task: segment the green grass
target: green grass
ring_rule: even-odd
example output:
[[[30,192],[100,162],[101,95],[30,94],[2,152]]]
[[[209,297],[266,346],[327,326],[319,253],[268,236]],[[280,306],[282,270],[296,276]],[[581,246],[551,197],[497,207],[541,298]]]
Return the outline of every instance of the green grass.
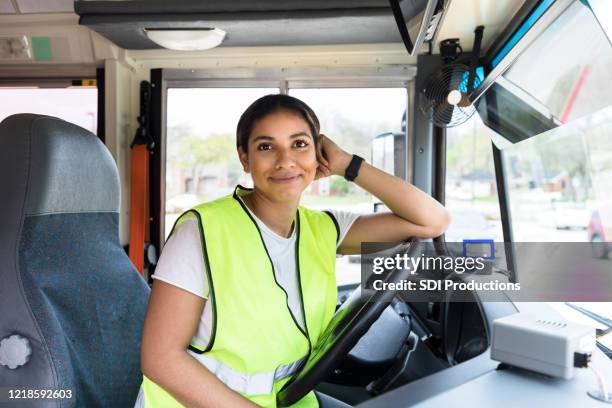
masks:
[[[495,195],[488,195],[490,196],[486,196],[474,197],[473,201],[495,202],[497,202],[498,201],[498,197]]]

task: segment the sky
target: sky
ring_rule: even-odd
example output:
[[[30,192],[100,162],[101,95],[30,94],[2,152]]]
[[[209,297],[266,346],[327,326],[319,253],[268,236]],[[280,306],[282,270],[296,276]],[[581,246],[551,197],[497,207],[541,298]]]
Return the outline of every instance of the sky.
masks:
[[[375,137],[382,127],[386,131],[399,130],[402,115],[406,105],[406,90],[402,88],[363,88],[361,89],[291,89],[290,94],[302,99],[311,106],[320,119],[323,133],[332,133],[336,131],[335,126],[344,121],[350,121],[352,126],[358,126]],[[208,135],[228,133],[233,135],[240,115],[254,100],[266,94],[279,92],[277,88],[176,88],[168,90],[168,127],[181,125],[193,128],[196,133],[204,137]],[[95,133],[97,126],[97,89],[93,88],[0,88],[0,120],[15,113],[35,113],[56,116],[85,128]]]
[[[175,88],[168,90],[168,127],[183,125],[190,127],[203,136],[228,133],[233,135],[240,115],[257,98],[270,93],[279,93],[277,88]],[[332,126],[334,117],[340,115],[353,123],[364,127],[366,131],[379,127],[381,123],[385,123],[399,131],[402,115],[406,105],[406,90],[402,88],[373,89],[302,89],[290,90],[289,94],[298,97],[308,104],[319,117],[322,124],[322,133],[335,129],[325,129],[325,125]]]
[[[55,88],[51,89],[43,88],[9,88],[1,87],[0,92],[0,121],[13,114],[20,113],[34,113],[55,116],[82,127],[94,133],[97,129],[97,88]]]

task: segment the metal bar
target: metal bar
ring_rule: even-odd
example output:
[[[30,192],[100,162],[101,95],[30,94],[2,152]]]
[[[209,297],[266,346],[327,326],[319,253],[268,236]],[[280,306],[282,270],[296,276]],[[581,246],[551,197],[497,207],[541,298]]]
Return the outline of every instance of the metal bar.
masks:
[[[165,181],[166,151],[166,136],[165,132],[166,114],[166,89],[164,85],[162,69],[153,69],[151,72],[151,104],[150,108],[151,118],[150,126],[151,134],[156,146],[149,160],[149,172],[150,176],[149,199],[150,233],[150,241],[155,247],[158,253],[160,253],[165,241],[165,195],[166,185]],[[155,267],[151,265],[149,268],[149,282]]]
[[[415,83],[413,79],[408,83],[407,92],[406,119],[406,127],[405,131],[406,143],[406,179],[409,183],[413,183],[414,179],[414,171],[413,167],[414,163],[414,129],[415,105]]]
[[[104,144],[106,139],[105,130],[105,72],[104,68],[98,68],[96,71],[97,99],[97,110],[98,108],[97,117],[97,135],[101,140]]]
[[[322,68],[318,67],[298,68],[225,68],[203,69],[164,69],[164,79],[170,83],[179,80],[226,80],[261,81],[276,81],[285,80],[290,81],[331,79],[340,80],[358,80],[362,79],[379,80],[383,78],[389,80],[393,79],[403,81],[413,79],[416,74],[416,67],[412,65],[396,65],[392,66],[366,67],[342,67]]]

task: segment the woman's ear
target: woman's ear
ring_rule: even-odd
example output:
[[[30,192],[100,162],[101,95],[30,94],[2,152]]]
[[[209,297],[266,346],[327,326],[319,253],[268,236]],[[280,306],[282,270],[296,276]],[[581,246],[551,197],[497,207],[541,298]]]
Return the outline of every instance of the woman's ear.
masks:
[[[250,173],[250,168],[248,158],[248,154],[241,148],[243,147],[238,147],[238,151],[239,159],[243,167],[243,169],[246,173]]]

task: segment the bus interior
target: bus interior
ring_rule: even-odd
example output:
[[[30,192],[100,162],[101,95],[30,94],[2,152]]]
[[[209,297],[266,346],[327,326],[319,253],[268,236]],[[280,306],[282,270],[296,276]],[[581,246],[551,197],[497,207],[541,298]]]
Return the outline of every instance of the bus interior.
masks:
[[[67,401],[26,399],[21,406],[133,406],[141,380],[139,353],[142,320],[157,260],[177,218],[196,204],[230,194],[236,185],[253,186],[235,154],[235,127],[240,115],[252,101],[265,94],[280,93],[302,98],[319,116],[322,131],[342,147],[387,172],[406,180],[444,204],[454,220],[445,234],[433,240],[434,247],[488,243],[504,253],[504,264],[496,269],[511,281],[528,280],[529,270],[550,261],[545,252],[548,243],[588,246],[592,267],[609,273],[599,286],[570,287],[567,298],[485,299],[475,292],[458,301],[450,290],[434,301],[413,300],[404,291],[367,301],[361,295],[364,255],[337,256],[338,309],[328,333],[304,367],[278,395],[278,406],[289,406],[314,388],[350,405],[362,407],[515,406],[599,407],[607,401],[605,383],[612,384],[612,105],[612,3],[607,0],[444,0],[210,1],[0,0],[0,196],[0,373],[0,407],[11,389],[71,389],[77,397]],[[601,381],[587,370],[577,369],[569,380],[504,365],[491,357],[494,320],[516,314],[531,315],[543,321],[581,324],[593,328],[598,339],[590,357]],[[335,209],[367,214],[387,210],[380,201],[344,178],[334,176],[314,182],[302,195],[302,204],[313,209]],[[86,214],[110,210],[116,217],[88,225]],[[56,211],[80,216],[69,221],[42,216]],[[587,273],[585,264],[571,265],[576,274]],[[41,114],[62,120],[45,122]]]

